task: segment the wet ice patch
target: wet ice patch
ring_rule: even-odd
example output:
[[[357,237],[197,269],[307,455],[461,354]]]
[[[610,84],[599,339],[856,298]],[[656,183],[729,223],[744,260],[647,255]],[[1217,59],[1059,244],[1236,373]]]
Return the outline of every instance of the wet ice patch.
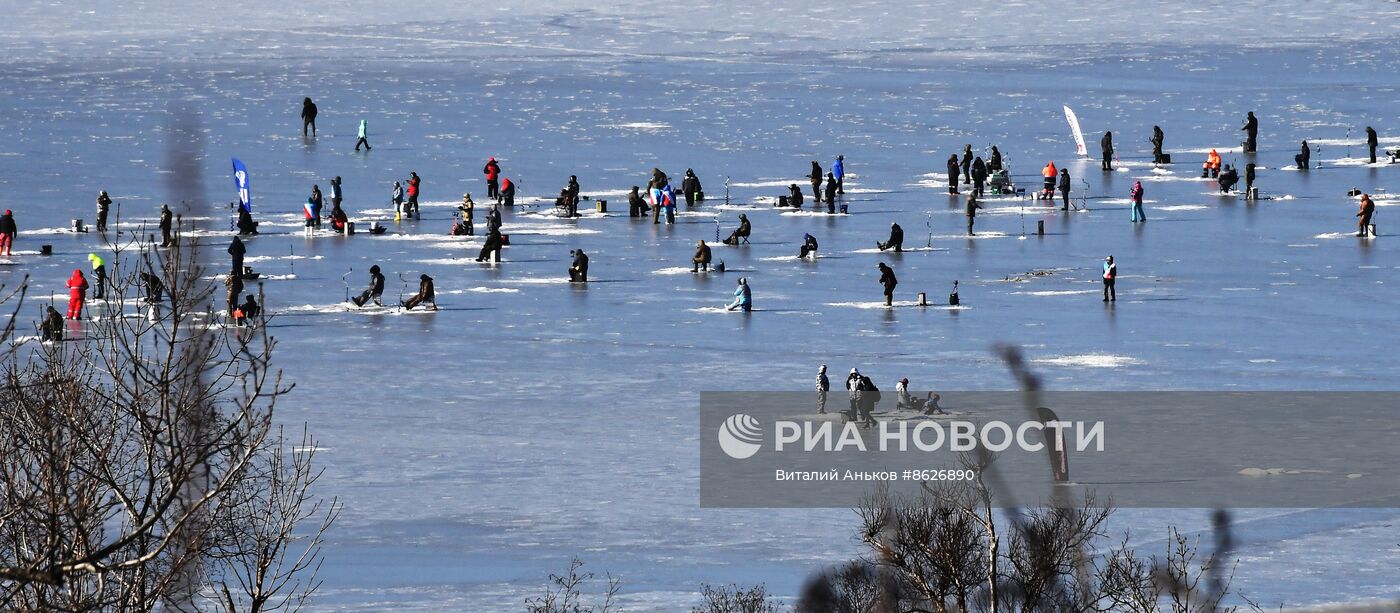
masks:
[[[887,305],[881,300],[879,301],[859,301],[826,303],[826,306],[842,308],[871,309],[909,308],[909,307],[939,310],[969,310],[970,307],[963,305],[951,306],[953,305],[940,305],[930,304],[921,307],[916,301],[902,301],[898,300],[894,301],[892,305]]]
[[[1041,290],[1037,291],[1022,291],[1012,292],[1011,295],[1017,295],[1038,296],[1042,297],[1051,296],[1085,295],[1090,294],[1099,294],[1098,290]]]
[[[1033,363],[1046,366],[1092,368],[1116,368],[1143,364],[1142,360],[1126,356],[1098,353],[1088,354],[1066,355],[1034,359]]]
[[[1186,211],[1205,210],[1210,208],[1204,205],[1171,205],[1167,206],[1155,207],[1155,210],[1160,211]]]
[[[521,289],[511,288],[490,287],[480,286],[465,289],[451,290],[444,293],[451,294],[480,293],[520,293]]]

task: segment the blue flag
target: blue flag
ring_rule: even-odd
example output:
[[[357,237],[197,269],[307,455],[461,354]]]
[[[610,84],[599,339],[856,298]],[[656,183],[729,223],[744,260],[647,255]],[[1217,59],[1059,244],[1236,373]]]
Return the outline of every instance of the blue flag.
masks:
[[[251,214],[251,196],[249,186],[249,181],[248,172],[245,165],[237,158],[232,159],[233,176],[238,193],[240,209]]]

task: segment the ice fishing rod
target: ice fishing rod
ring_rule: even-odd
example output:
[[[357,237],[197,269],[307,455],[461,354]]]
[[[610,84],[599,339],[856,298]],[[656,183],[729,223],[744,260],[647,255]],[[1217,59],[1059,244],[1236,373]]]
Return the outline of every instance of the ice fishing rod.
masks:
[[[926,247],[932,248],[932,217],[933,213],[931,209],[930,211],[926,211],[926,225],[928,238]]]
[[[408,287],[408,280],[404,278],[402,272],[397,272],[396,275],[401,279],[401,287],[397,303],[396,308],[402,309],[404,302],[403,296]]]
[[[348,302],[350,301],[350,290],[347,279],[348,276],[353,273],[353,268],[350,268],[342,277],[342,282],[345,287],[345,301]]]

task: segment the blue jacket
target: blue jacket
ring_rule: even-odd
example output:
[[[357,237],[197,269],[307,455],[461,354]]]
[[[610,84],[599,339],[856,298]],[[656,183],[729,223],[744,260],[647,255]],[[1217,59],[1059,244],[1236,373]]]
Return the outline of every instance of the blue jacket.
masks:
[[[831,171],[833,175],[836,179],[842,179],[844,175],[844,166],[842,161],[838,159],[832,164]]]

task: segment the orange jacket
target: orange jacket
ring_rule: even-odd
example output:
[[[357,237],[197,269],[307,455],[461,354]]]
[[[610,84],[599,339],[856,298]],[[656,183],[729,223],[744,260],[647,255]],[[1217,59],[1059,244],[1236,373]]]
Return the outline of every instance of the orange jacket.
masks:
[[[1044,168],[1042,173],[1044,178],[1053,178],[1057,176],[1058,172],[1052,160]]]
[[[1216,150],[1212,149],[1208,156],[1207,163],[1207,167],[1212,168],[1220,168],[1221,164],[1221,158]]]

